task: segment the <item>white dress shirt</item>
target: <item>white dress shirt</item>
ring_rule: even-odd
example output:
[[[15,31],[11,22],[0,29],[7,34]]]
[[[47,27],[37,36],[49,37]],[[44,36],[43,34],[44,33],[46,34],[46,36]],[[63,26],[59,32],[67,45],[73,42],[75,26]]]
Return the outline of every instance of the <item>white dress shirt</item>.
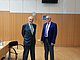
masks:
[[[50,22],[46,24],[45,33],[45,35],[43,36],[48,37],[48,33],[51,23],[52,22]]]

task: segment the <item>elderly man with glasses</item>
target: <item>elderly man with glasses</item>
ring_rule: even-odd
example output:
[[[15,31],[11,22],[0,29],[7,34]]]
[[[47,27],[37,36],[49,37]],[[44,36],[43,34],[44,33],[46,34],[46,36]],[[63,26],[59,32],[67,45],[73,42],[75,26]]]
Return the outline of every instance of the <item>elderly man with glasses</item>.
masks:
[[[45,54],[45,60],[48,60],[48,54],[50,50],[50,60],[54,60],[54,45],[56,40],[57,32],[57,24],[51,21],[51,17],[50,16],[46,16],[46,22],[43,26],[42,34],[41,39],[41,43],[44,43],[44,49],[45,51],[44,56]]]

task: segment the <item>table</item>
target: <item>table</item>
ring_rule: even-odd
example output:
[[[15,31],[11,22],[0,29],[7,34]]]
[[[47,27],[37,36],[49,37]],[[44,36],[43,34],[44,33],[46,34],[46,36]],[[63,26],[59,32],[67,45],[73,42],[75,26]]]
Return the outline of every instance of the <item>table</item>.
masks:
[[[8,45],[10,41],[4,41],[2,46],[0,46],[0,60],[1,60],[1,58],[5,56],[9,50],[8,46],[9,48],[9,45]]]

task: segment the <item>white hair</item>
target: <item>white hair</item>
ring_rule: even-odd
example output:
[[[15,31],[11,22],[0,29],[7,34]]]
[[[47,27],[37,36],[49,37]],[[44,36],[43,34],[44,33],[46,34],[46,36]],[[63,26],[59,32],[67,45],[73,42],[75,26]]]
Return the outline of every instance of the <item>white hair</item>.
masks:
[[[33,19],[35,18],[33,16],[29,16],[28,19],[32,18]]]

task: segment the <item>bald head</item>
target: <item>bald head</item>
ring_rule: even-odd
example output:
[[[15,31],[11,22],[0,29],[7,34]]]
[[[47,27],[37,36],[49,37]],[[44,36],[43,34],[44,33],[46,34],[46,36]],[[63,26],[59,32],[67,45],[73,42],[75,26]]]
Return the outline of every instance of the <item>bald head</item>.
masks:
[[[46,16],[46,18],[52,18],[50,16]]]
[[[48,22],[52,21],[51,20],[51,17],[50,16],[46,16],[47,23]]]
[[[32,24],[34,20],[34,17],[33,16],[29,16],[28,19],[28,23],[31,23]]]

